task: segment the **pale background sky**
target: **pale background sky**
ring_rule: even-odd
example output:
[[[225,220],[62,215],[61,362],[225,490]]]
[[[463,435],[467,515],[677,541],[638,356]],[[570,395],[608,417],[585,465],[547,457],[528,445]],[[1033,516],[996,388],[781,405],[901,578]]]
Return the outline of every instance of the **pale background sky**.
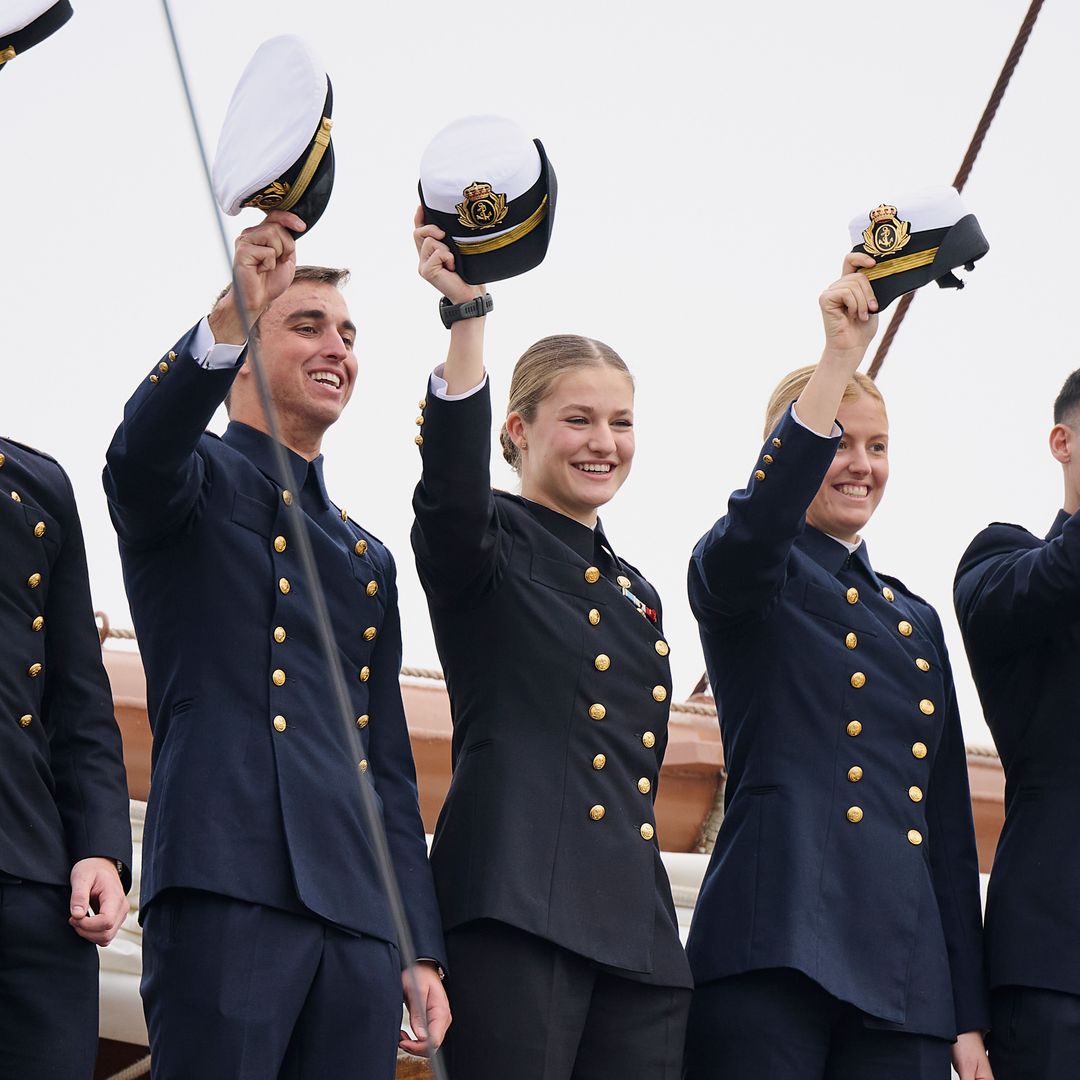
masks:
[[[359,329],[360,382],[349,411],[325,443],[330,494],[394,549],[399,562],[406,663],[438,662],[409,548],[410,497],[420,469],[413,422],[428,373],[447,347],[433,292],[417,277],[410,233],[419,157],[428,139],[452,118],[479,111],[507,114],[546,144],[561,192],[550,253],[536,272],[495,286],[487,355],[497,409],[505,402],[513,360],[537,337],[564,330],[602,338],[620,351],[636,375],[638,452],[633,475],[603,519],[621,555],[642,568],[663,594],[677,699],[688,694],[704,666],[684,587],[688,553],[756,464],[764,404],[778,377],[821,351],[816,296],[838,271],[850,218],[907,191],[952,180],[1029,0],[909,0],[902,5],[781,0],[753,3],[348,4],[331,0],[175,0],[175,15],[211,151],[236,78],[261,40],[284,31],[305,35],[334,80],[337,187],[327,213],[300,248],[301,260],[351,266],[347,297]],[[118,625],[130,625],[119,562],[98,475],[126,399],[164,351],[205,312],[227,275],[159,6],[154,0],[75,0],[76,16],[59,34],[0,74],[1,431],[56,455],[73,477],[87,536],[94,602]],[[923,290],[881,374],[892,423],[892,481],[867,535],[874,561],[939,607],[950,642],[970,741],[988,743],[951,607],[950,579],[967,541],[992,518],[1046,532],[1060,504],[1060,476],[1045,446],[1053,397],[1079,359],[1073,343],[1076,182],[1080,157],[1074,132],[1080,4],[1049,0],[964,195],[992,245],[962,293]],[[496,454],[495,483],[512,488],[513,478]],[[230,232],[259,220],[248,210]]]

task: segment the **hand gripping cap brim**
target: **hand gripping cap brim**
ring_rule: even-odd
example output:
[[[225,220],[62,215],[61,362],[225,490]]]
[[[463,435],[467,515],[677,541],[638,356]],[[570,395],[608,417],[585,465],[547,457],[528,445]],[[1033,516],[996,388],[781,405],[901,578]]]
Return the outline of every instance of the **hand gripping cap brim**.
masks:
[[[557,197],[557,178],[540,140],[530,140],[511,122],[498,117],[471,117],[453,124],[433,140],[422,160],[419,191],[426,224],[437,224],[446,234],[445,241],[454,253],[457,272],[472,285],[508,279],[531,270],[542,262],[549,246]]]
[[[870,280],[880,311],[884,311],[894,300],[933,281],[941,287],[963,288],[964,283],[951,272],[961,265],[971,271],[975,262],[988,252],[989,246],[976,218],[966,210],[954,188],[932,190],[891,205],[881,204],[868,215],[857,217],[850,224],[853,251],[867,253],[877,260],[875,267],[862,271]]]
[[[57,2],[38,0],[5,0],[0,16],[0,71],[13,59],[52,35],[72,17],[73,10],[68,0]]]
[[[237,84],[222,127],[212,171],[215,194],[222,211],[233,216],[248,206],[268,212],[279,208],[297,214],[310,230],[326,209],[334,183],[334,153],[330,136],[333,96],[330,79],[303,41],[290,35],[268,40],[259,47]]]

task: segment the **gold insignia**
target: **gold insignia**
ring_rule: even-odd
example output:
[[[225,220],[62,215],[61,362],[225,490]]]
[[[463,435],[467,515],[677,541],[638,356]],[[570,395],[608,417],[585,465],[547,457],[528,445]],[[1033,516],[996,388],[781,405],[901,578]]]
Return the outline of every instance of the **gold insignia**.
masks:
[[[290,184],[286,182],[275,180],[267,187],[243,203],[243,207],[254,207],[268,212],[278,207],[284,201],[290,190]]]
[[[870,225],[863,231],[863,244],[867,253],[878,258],[893,256],[903,249],[910,240],[909,232],[910,222],[898,220],[896,207],[882,203],[869,213]]]
[[[502,222],[509,213],[505,194],[493,193],[490,183],[474,181],[462,191],[466,200],[456,206],[459,222],[465,227],[471,229],[489,228]]]

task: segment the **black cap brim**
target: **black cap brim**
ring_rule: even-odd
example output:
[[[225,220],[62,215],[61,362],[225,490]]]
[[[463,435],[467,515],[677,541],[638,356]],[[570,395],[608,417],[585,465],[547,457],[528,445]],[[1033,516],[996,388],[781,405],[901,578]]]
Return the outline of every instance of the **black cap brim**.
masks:
[[[39,17],[17,31],[6,35],[0,34],[0,54],[9,48],[14,49],[16,57],[43,41],[62,27],[74,14],[69,0],[60,0]],[[0,64],[0,71],[4,70],[9,60]]]

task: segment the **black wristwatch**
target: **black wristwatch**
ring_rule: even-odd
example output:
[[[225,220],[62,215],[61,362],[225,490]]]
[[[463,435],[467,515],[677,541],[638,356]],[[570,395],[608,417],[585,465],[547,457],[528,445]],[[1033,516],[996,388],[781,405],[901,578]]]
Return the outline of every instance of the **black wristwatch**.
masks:
[[[469,318],[482,318],[493,309],[493,299],[490,293],[486,293],[482,296],[475,298],[464,303],[455,305],[446,297],[441,298],[439,306],[439,312],[442,323],[448,330],[454,322]]]

